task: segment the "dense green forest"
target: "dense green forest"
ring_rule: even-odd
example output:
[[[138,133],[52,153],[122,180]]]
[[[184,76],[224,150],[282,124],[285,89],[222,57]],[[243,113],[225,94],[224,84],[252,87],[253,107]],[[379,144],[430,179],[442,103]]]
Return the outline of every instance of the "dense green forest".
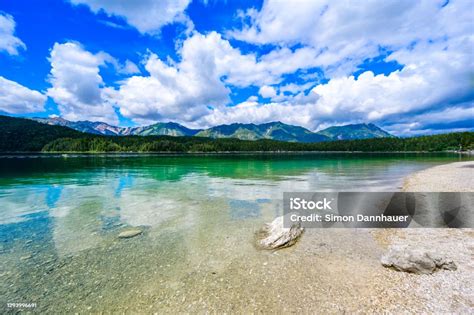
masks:
[[[27,119],[10,117],[8,116],[0,116],[0,152],[11,151],[21,151],[25,152],[30,151],[41,151],[46,144],[58,138],[76,138],[84,136],[85,134],[66,127],[46,125]]]
[[[14,118],[0,115],[0,152],[94,152],[243,152],[260,151],[267,152],[290,151],[350,151],[373,152],[420,151],[474,150],[474,132],[455,133],[407,138],[379,138],[359,140],[348,140],[308,143],[283,142],[272,140],[264,140],[248,141],[230,138],[215,139],[196,137],[148,136],[122,136],[124,137],[94,135],[82,133],[65,127],[45,125],[26,119]]]
[[[271,140],[264,140],[248,141],[236,139],[216,139],[189,137],[173,137],[165,136],[149,137],[131,136],[127,137],[99,136],[87,136],[79,139],[63,138],[52,141],[43,147],[43,151],[48,152],[166,152],[196,152],[271,151],[361,151],[365,152],[374,151],[438,151],[468,149],[474,148],[474,133],[452,133],[442,135],[408,138],[381,138],[361,140],[348,140],[313,143],[305,143],[283,142]]]

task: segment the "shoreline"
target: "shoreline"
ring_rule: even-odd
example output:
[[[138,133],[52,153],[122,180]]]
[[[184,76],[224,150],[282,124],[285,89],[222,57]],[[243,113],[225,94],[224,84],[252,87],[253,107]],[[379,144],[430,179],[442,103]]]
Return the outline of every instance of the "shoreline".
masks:
[[[469,176],[469,171],[474,174],[474,161],[465,161],[463,162],[455,162],[441,165],[429,168],[411,175],[405,178],[403,186],[403,191],[434,192],[474,192],[474,176]]]
[[[233,155],[242,156],[272,155],[276,156],[307,155],[318,155],[345,154],[349,155],[356,154],[366,155],[371,154],[378,154],[382,155],[395,154],[399,155],[406,154],[419,154],[423,155],[436,154],[442,154],[464,156],[472,156],[473,154],[468,151],[383,151],[231,151],[209,152],[86,152],[68,152],[42,152],[29,151],[25,152],[0,152],[0,158],[7,157],[11,158],[20,157],[75,157],[98,156],[108,156],[113,157],[120,156],[124,157],[147,156],[229,156]]]

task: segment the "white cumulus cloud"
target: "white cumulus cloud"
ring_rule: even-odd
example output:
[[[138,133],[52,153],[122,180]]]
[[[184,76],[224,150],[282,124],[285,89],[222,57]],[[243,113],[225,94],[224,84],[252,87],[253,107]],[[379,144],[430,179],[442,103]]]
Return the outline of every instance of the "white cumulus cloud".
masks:
[[[74,5],[83,4],[88,6],[93,12],[97,13],[103,11],[108,14],[124,18],[128,24],[134,27],[142,33],[156,34],[165,25],[175,22],[189,23],[189,19],[183,14],[191,0],[158,0],[160,1],[151,0],[70,0]]]
[[[134,76],[127,79],[120,86],[116,100],[122,115],[143,123],[152,122],[158,120],[172,119],[182,121],[192,121],[208,113],[208,106],[218,106],[225,105],[229,101],[228,96],[230,92],[220,80],[212,60],[208,58],[201,58],[199,63],[189,60],[184,55],[182,62],[176,67],[165,63],[152,53],[145,62],[145,69],[149,72],[149,76]]]
[[[105,63],[114,60],[111,56],[105,53],[101,52],[93,54],[85,50],[80,44],[72,42],[68,42],[63,44],[56,43],[51,50],[51,54],[49,59],[51,63],[51,72],[49,78],[52,87],[48,89],[47,93],[58,105],[59,110],[64,118],[75,121],[80,120],[105,121],[111,123],[117,123],[118,119],[114,109],[112,101],[115,91],[111,88],[106,87],[100,73],[100,67],[105,65]]]
[[[39,92],[30,89],[16,82],[12,81],[0,76],[0,110],[12,114],[20,114],[43,111],[47,97]]]
[[[11,55],[17,55],[20,48],[21,49],[26,49],[26,45],[17,37],[15,35],[15,28],[16,24],[12,16],[7,14],[0,13],[0,51],[5,51]]]
[[[400,0],[351,2],[322,0],[293,2],[289,1],[267,0],[260,11],[252,9],[242,14],[245,22],[242,29],[230,31],[229,35],[237,39],[257,44],[276,44],[284,47],[299,44],[318,50],[318,61],[331,77],[351,73],[363,59],[378,56],[381,48],[392,50],[397,50],[421,41],[435,40],[458,35],[460,30],[472,32],[472,21],[473,3],[468,0],[439,1],[425,0],[420,1]]]
[[[274,87],[265,85],[266,86],[262,86],[259,90],[259,94],[264,98],[274,98],[277,94],[277,93]]]

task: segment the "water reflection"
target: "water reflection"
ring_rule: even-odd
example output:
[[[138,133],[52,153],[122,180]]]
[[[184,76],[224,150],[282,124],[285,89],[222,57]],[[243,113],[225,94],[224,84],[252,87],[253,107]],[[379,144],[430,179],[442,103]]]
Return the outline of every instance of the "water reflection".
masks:
[[[261,213],[259,199],[273,203],[278,214],[278,203],[284,191],[373,190],[392,190],[397,188],[403,175],[457,157],[449,156],[434,156],[428,159],[420,156],[390,156],[324,155],[320,156],[292,156],[280,158],[263,157],[155,157],[151,156],[126,158],[110,157],[15,159],[0,159],[1,174],[0,179],[0,199],[2,207],[0,214],[0,225],[12,224],[31,219],[30,214],[46,211],[54,221],[56,243],[62,243],[61,248],[71,247],[73,251],[89,248],[100,239],[98,233],[124,224],[134,226],[158,226],[178,216],[194,216],[208,203],[218,203],[222,205],[221,211],[229,214],[228,218],[233,220],[259,217]],[[73,244],[75,239],[81,241]]]

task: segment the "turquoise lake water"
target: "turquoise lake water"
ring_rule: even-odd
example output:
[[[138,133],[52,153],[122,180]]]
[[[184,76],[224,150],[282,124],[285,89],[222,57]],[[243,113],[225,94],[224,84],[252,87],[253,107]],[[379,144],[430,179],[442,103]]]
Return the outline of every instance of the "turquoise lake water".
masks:
[[[37,303],[35,312],[152,311],[180,309],[189,303],[204,303],[210,310],[217,309],[221,303],[233,304],[230,292],[222,289],[223,283],[238,291],[242,303],[253,293],[245,291],[245,281],[237,275],[260,259],[262,254],[253,247],[253,234],[258,227],[280,214],[283,191],[387,191],[400,189],[404,176],[440,164],[463,160],[468,157],[453,154],[310,154],[304,155],[176,156],[133,155],[83,156],[79,155],[57,156],[0,156],[0,309],[8,303]],[[116,238],[120,232],[131,227],[143,229],[143,234],[126,240]]]

